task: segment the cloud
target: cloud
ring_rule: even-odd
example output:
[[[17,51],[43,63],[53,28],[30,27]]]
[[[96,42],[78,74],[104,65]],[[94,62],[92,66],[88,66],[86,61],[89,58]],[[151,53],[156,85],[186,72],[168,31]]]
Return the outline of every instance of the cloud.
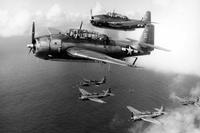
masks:
[[[140,57],[138,61],[140,65],[145,67],[145,69],[149,69],[161,72],[169,72],[189,74],[194,74],[200,76],[200,62],[198,61],[200,56],[199,50],[200,48],[200,42],[199,38],[200,30],[197,30],[200,28],[199,23],[200,22],[199,15],[199,1],[195,0],[192,2],[185,0],[179,0],[175,1],[169,0],[165,1],[155,0],[151,1],[153,7],[149,8],[152,9],[152,20],[157,22],[160,24],[155,25],[155,45],[157,45],[171,49],[171,52],[161,52],[157,50],[153,51],[150,56],[144,56]],[[9,9],[0,9],[0,36],[5,37],[17,36],[21,35],[25,35],[30,32],[31,28],[31,24],[34,19],[36,22],[36,31],[43,27],[44,27],[46,31],[46,27],[58,27],[75,28],[79,27],[80,21],[84,21],[83,27],[97,31],[101,33],[106,33],[114,39],[123,39],[127,37],[135,39],[139,39],[143,29],[139,29],[132,32],[126,32],[114,30],[110,30],[97,28],[93,27],[89,24],[89,13],[80,12],[79,10],[73,11],[69,10],[68,12],[65,7],[65,6],[58,3],[48,5],[43,9],[38,7],[35,11],[25,7],[17,9],[13,11]],[[93,14],[105,13],[101,4],[97,1],[93,9]],[[131,10],[124,10],[123,13],[131,12],[136,18],[136,15],[138,19],[142,17],[145,11],[140,11],[139,16],[137,11],[139,7],[137,9]],[[156,10],[162,8],[162,11],[158,11]]]
[[[195,107],[180,107],[182,108],[178,108],[171,110],[171,112],[164,116],[159,119],[159,120],[164,124],[160,126],[151,124],[148,128],[145,129],[144,133],[199,133],[200,131],[200,113],[199,108]]]
[[[128,129],[128,132],[131,133],[143,133],[144,131],[144,122],[142,121],[137,121],[137,122],[133,124],[131,128]]]
[[[22,35],[24,34],[28,27],[31,16],[30,17],[30,12],[26,11],[28,10],[23,10],[19,11],[14,14],[11,13],[6,10],[0,10],[0,30],[1,28],[0,32],[0,36],[7,37],[17,35]]]
[[[157,22],[160,24],[155,25],[155,45],[158,45],[167,48],[171,50],[171,52],[163,52],[156,50],[152,52],[151,56],[143,58],[143,64],[156,71],[167,72],[173,72],[177,73],[192,74],[200,76],[200,62],[198,62],[200,55],[199,51],[200,47],[199,43],[200,43],[199,35],[200,28],[199,24],[200,20],[198,16],[199,16],[199,6],[200,2],[196,0],[191,2],[186,0],[182,0],[172,1],[168,0],[168,2],[160,4],[154,2],[155,10],[152,14],[152,20]]]
[[[92,9],[92,14],[95,15],[102,13],[104,10],[102,5],[98,2],[96,2],[94,7]]]
[[[32,21],[36,21],[37,30],[38,28],[39,27],[56,27],[63,26],[63,25],[71,23],[71,24],[75,21],[77,21],[81,19],[79,18],[86,19],[86,15],[82,15],[79,13],[69,12],[65,12],[65,10],[58,4],[53,4],[48,10],[44,11],[40,10],[32,11],[32,12],[28,9],[19,9],[14,12],[11,11],[13,10],[0,10],[0,32],[0,36],[5,37],[18,36],[25,35],[30,31],[31,27]]]
[[[198,76],[186,75],[182,74],[178,74],[176,75],[171,77],[171,81],[170,81],[168,86],[169,90],[168,89],[169,93],[169,98],[173,100],[174,100],[175,95],[179,96],[179,97],[192,96],[190,97],[195,96],[200,96],[200,78]]]
[[[61,15],[62,12],[60,6],[57,4],[56,4],[52,6],[49,10],[46,15],[47,19],[51,19],[50,20],[56,17]]]
[[[200,96],[200,82],[198,82],[195,87],[191,88],[190,93],[192,96]]]
[[[156,5],[161,7],[165,7],[169,6],[172,1],[173,0],[152,0],[152,3]]]

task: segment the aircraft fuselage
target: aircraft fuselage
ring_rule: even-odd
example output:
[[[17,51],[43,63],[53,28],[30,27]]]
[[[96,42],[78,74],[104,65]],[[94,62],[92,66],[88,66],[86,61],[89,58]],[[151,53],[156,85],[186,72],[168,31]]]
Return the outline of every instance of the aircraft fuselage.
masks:
[[[149,112],[149,113],[140,114],[138,115],[134,115],[131,119],[135,121],[137,120],[141,120],[142,118],[146,118],[150,117],[151,118],[155,118],[164,114],[164,113],[153,112]]]
[[[97,15],[92,17],[94,18],[90,20],[91,24],[94,26],[101,28],[113,29],[117,30],[121,30],[128,31],[135,30],[137,28],[144,28],[147,23],[147,22],[139,20],[130,19],[126,18],[125,19],[121,18],[114,18],[109,16],[103,15]]]
[[[113,40],[111,40],[106,36],[103,37],[98,39],[95,39],[95,37],[84,37],[84,38],[77,36],[72,36],[61,34],[56,34],[54,35],[49,35],[38,37],[36,39],[36,48],[35,55],[36,57],[48,60],[70,61],[74,60],[81,61],[93,61],[86,59],[82,58],[78,58],[68,54],[67,50],[74,47],[93,51],[105,54],[115,58],[122,59],[126,57],[145,55],[150,54],[150,51],[146,50],[148,52],[142,53],[136,51],[136,53],[132,47],[130,52],[130,50],[128,51],[129,46],[127,45],[121,44]]]

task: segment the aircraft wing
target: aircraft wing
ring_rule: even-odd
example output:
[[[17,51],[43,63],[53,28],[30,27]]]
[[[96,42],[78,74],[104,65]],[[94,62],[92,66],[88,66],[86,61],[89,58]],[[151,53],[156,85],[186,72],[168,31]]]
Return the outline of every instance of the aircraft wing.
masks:
[[[87,79],[83,79],[83,81],[88,83],[89,82],[91,81]]]
[[[89,95],[92,94],[86,91],[86,90],[79,88],[79,90],[82,94],[83,95]]]
[[[106,103],[106,102],[100,99],[96,98],[89,98],[89,100],[100,103]]]
[[[138,110],[130,106],[127,106],[127,109],[134,114],[140,114],[142,113]]]
[[[119,59],[116,59],[102,53],[97,52],[89,50],[82,49],[78,48],[71,48],[66,51],[73,56],[78,57],[80,57],[93,60],[95,61],[99,61],[100,62],[114,64],[123,66],[127,66],[132,67],[134,66],[126,62]]]
[[[153,123],[159,125],[162,123],[159,121],[149,117],[150,118],[141,118],[142,120]]]

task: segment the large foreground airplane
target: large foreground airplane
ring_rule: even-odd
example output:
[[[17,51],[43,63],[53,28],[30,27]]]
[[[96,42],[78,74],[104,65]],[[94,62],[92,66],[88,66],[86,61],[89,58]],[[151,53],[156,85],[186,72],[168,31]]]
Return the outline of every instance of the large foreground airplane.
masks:
[[[151,12],[149,11],[146,12],[144,16],[141,20],[131,19],[130,19],[126,16],[113,12],[109,12],[106,14],[94,15],[93,17],[92,11],[91,9],[91,17],[90,21],[92,25],[101,28],[105,28],[118,30],[122,30],[126,31],[131,30],[135,30],[137,28],[143,28],[148,24],[152,23],[151,20]]]
[[[100,103],[106,103],[106,102],[98,98],[102,98],[110,96],[115,96],[113,95],[115,94],[111,93],[111,89],[110,88],[107,90],[103,91],[103,93],[90,93],[83,89],[79,88],[79,90],[81,94],[81,97],[80,95],[79,99],[84,100],[89,100]]]
[[[154,45],[154,26],[150,24],[146,25],[141,37],[139,41],[131,39],[126,40],[128,41],[120,40],[113,40],[104,34],[100,34],[96,32],[81,29],[82,23],[79,29],[70,29],[69,32],[63,33],[60,31],[55,29],[49,28],[50,34],[37,37],[35,37],[35,24],[33,21],[32,30],[32,44],[28,44],[27,46],[30,50],[29,53],[32,51],[35,56],[46,60],[59,61],[81,61],[107,63],[119,65],[124,66],[134,67],[137,57],[134,62],[126,61],[127,57],[131,57],[143,55],[149,55],[153,49],[158,49],[168,51],[165,49]]]
[[[100,80],[93,80],[83,79],[83,82],[80,83],[81,86],[92,86],[90,85],[100,86],[101,84],[105,84],[106,82],[106,77],[105,76]]]
[[[155,107],[156,112],[150,112],[148,111],[142,112],[130,106],[127,106],[127,108],[131,113],[131,120],[138,121],[136,120],[141,120],[149,122],[156,124],[161,124],[161,122],[153,118],[166,114],[166,111],[165,113],[162,105],[160,109],[156,108]]]
[[[199,97],[187,97],[181,98],[177,96],[175,96],[175,99],[183,105],[194,105],[198,107],[200,107],[200,104]]]

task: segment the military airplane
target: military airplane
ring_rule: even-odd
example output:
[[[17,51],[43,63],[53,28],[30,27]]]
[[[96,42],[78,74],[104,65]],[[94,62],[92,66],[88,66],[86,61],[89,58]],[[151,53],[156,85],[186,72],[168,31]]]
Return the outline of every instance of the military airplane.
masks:
[[[144,16],[141,20],[131,19],[130,19],[126,16],[114,12],[109,12],[106,14],[94,15],[93,17],[92,11],[91,9],[91,16],[90,23],[94,26],[101,28],[105,28],[118,30],[122,30],[126,31],[135,30],[137,28],[144,28],[145,26],[146,25],[152,23],[151,20],[151,12],[147,10]],[[155,23],[154,21],[153,23]]]
[[[60,30],[49,28],[49,35],[46,35],[35,37],[35,24],[33,21],[32,30],[32,43],[26,46],[30,49],[28,53],[32,52],[36,57],[47,60],[56,61],[74,61],[95,62],[106,63],[124,66],[135,67],[135,65],[137,58],[135,58],[134,62],[126,61],[128,57],[131,57],[143,55],[149,55],[154,49],[167,50],[165,49],[154,45],[154,26],[150,24],[146,25],[141,37],[139,41],[131,39],[126,40],[113,40],[106,35],[95,32],[82,29],[82,22],[79,29],[70,29],[69,32],[62,33]]]
[[[90,85],[100,86],[101,84],[105,84],[106,82],[106,77],[104,76],[100,81],[96,80],[93,80],[83,79],[83,82],[80,83],[81,86],[92,86]]]
[[[135,121],[140,120],[146,121],[149,122],[156,124],[161,124],[161,122],[157,120],[153,119],[156,117],[158,117],[162,115],[166,114],[166,111],[165,113],[162,105],[160,109],[156,108],[155,107],[156,112],[150,112],[148,111],[142,112],[130,106],[127,106],[127,108],[131,113],[131,120]]]
[[[115,94],[111,93],[111,89],[110,88],[106,90],[103,90],[103,93],[90,93],[85,90],[81,88],[79,88],[79,90],[81,94],[79,98],[81,100],[89,100],[100,103],[106,103],[106,102],[98,98],[102,98],[110,96],[115,96],[113,95]]]
[[[181,98],[175,95],[174,98],[183,105],[194,105],[198,107],[200,107],[200,104],[199,97],[187,97]]]

